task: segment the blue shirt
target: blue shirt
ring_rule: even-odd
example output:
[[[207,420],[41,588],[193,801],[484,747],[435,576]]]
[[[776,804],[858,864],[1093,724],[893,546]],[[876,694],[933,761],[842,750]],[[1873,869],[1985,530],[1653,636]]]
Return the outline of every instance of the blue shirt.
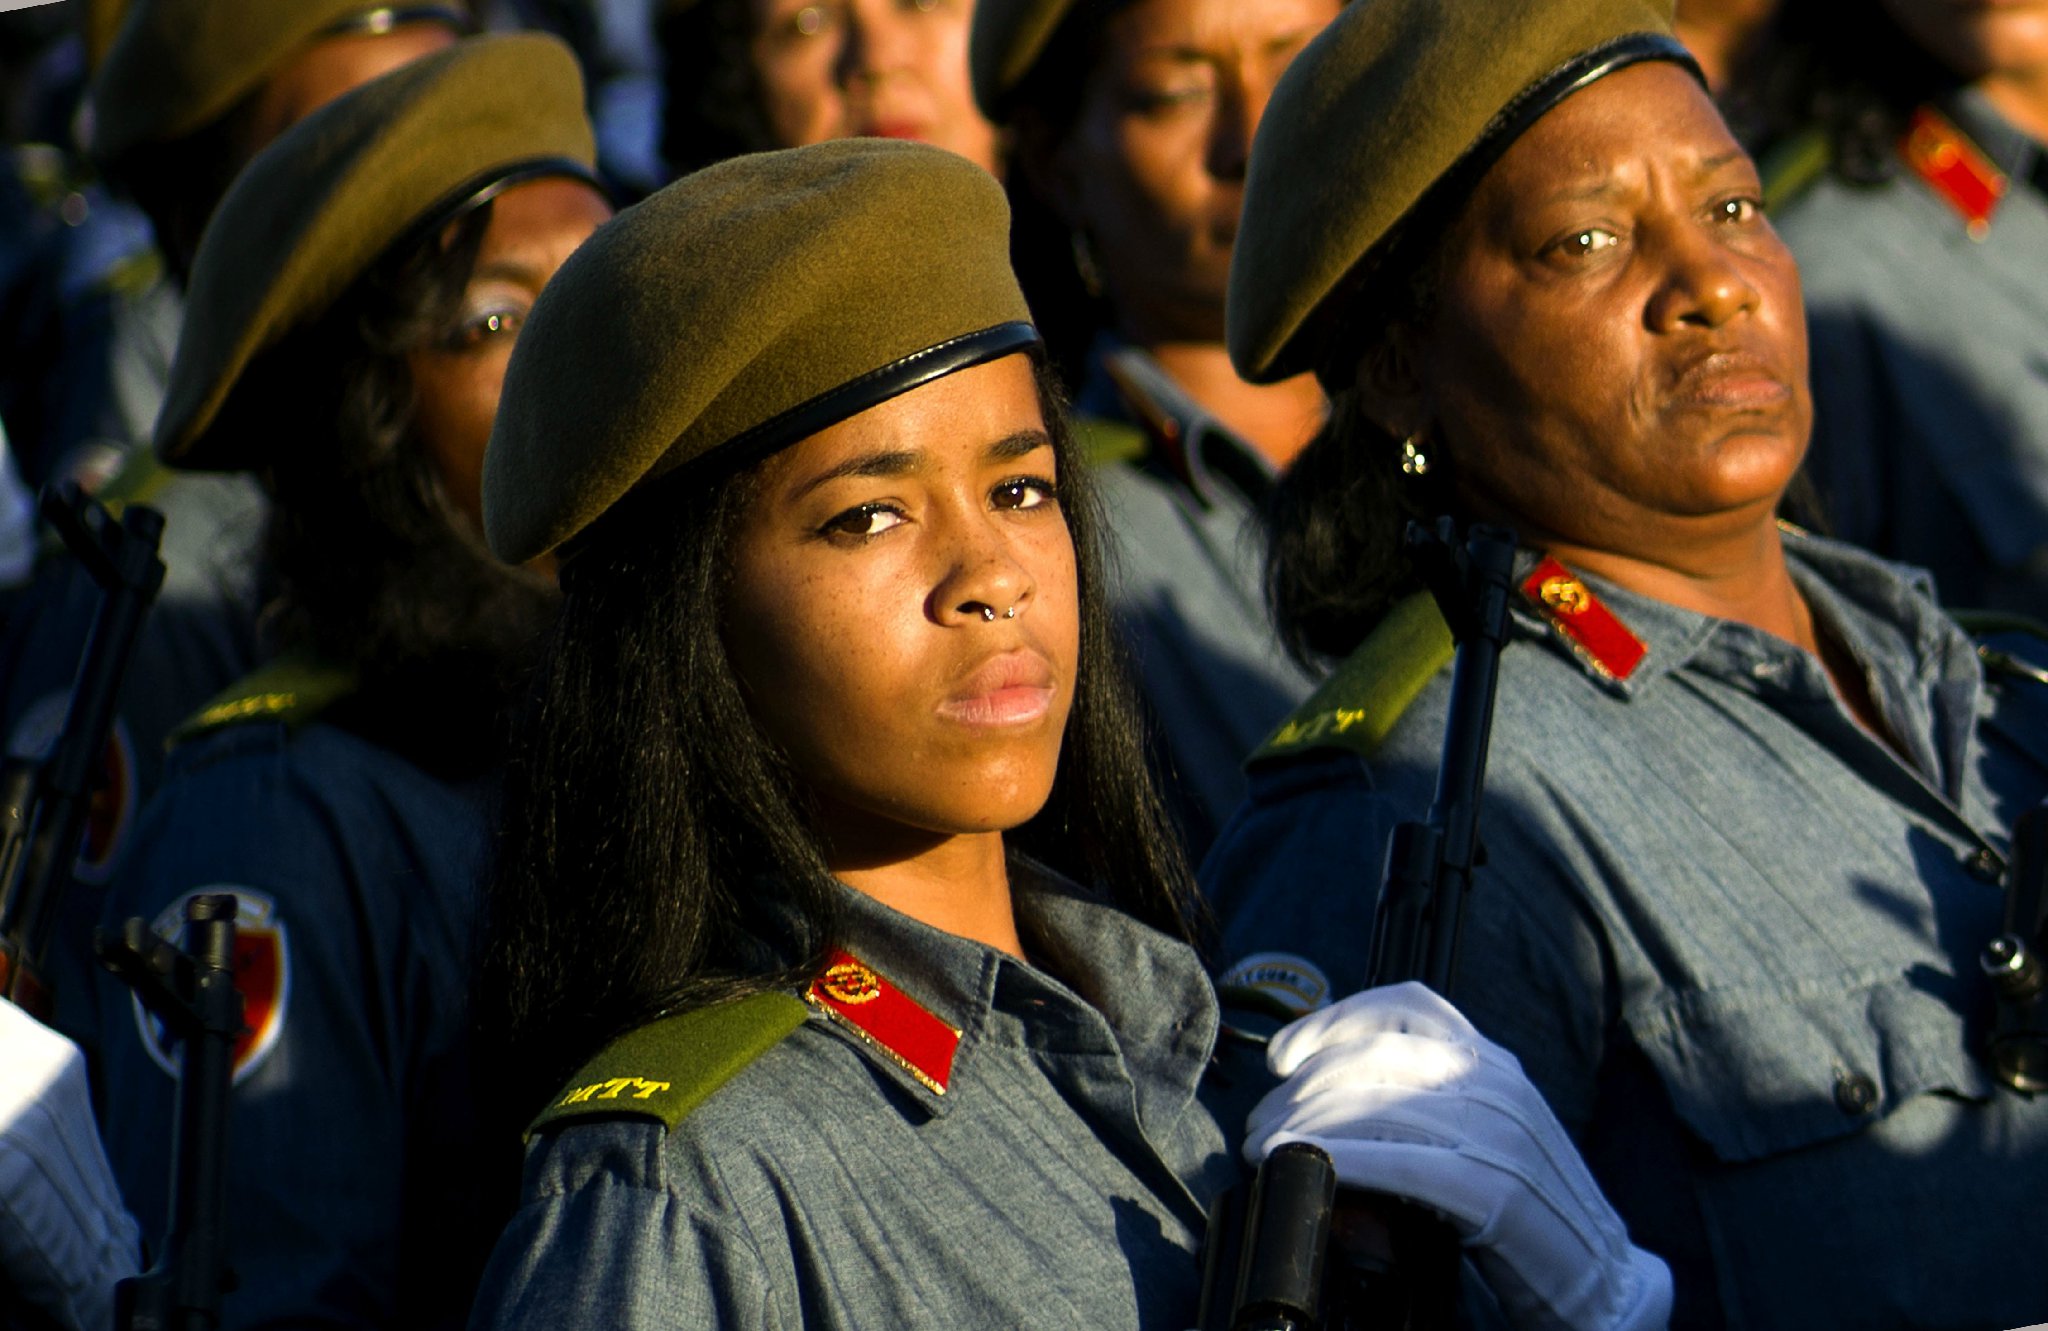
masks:
[[[2048,323],[2048,154],[1975,93],[1963,93],[1940,107],[2011,182],[1981,236],[1974,236],[1958,211],[1902,162],[1882,186],[1859,186],[1828,176],[1789,201],[1772,218],[1799,262],[1808,312],[1815,428],[1808,462],[1837,536],[1931,570],[1944,602],[1966,606],[1996,606],[2039,617],[2048,603]]]
[[[1032,963],[932,929],[849,892],[844,946],[961,1035],[944,1095],[936,1093],[880,1047],[814,1009],[795,1033],[742,1070],[672,1132],[644,1119],[585,1122],[541,1133],[529,1152],[522,1205],[491,1259],[474,1327],[765,1328],[1047,1327],[1185,1329],[1199,1293],[1197,1253],[1208,1203],[1237,1168],[1214,1118],[1195,1095],[1217,1033],[1216,1003],[1194,953],[1070,887],[1013,861],[1019,923]]]
[[[1503,661],[1482,823],[1487,862],[1475,877],[1454,997],[1481,1029],[1514,1052],[1578,1141],[1639,1243],[1673,1263],[1679,1326],[2009,1327],[2048,1319],[2048,1272],[2039,1237],[2048,1223],[2048,1105],[1995,1086],[1976,1055],[1992,1002],[1976,958],[2000,927],[2004,829],[2048,790],[2048,685],[1984,677],[1971,643],[1901,571],[1834,542],[1788,536],[1792,572],[1818,619],[1861,665],[1896,752],[1856,723],[1815,659],[1778,638],[1591,582],[1650,652],[1625,683],[1602,678],[1525,604]],[[1320,970],[1337,994],[1360,985],[1387,829],[1424,813],[1435,781],[1449,671],[1438,674],[1372,757],[1318,750],[1255,768],[1250,801],[1221,837],[1201,876],[1224,922],[1224,956],[1291,984]]]
[[[1110,602],[1153,724],[1152,746],[1192,855],[1198,857],[1244,795],[1243,763],[1255,747],[1309,694],[1315,676],[1286,655],[1264,606],[1262,511],[1275,476],[1271,463],[1192,400],[1150,356],[1136,347],[1099,348],[1093,376],[1078,405],[1080,412],[1132,423],[1146,436],[1142,455],[1104,462],[1093,474],[1106,509],[1105,542],[1111,551]]]
[[[228,1256],[241,1284],[224,1302],[225,1328],[460,1324],[493,1232],[511,1201],[512,1153],[487,1154],[477,1139],[471,1095],[466,989],[476,883],[487,848],[487,783],[448,785],[336,726],[258,720],[229,725],[174,749],[163,787],[141,817],[132,854],[110,892],[109,924],[134,915],[170,928],[193,891],[235,891],[242,899],[239,988],[256,991],[229,1118]],[[129,1207],[153,1239],[166,1221],[176,1082],[135,1002],[109,977],[101,1003],[102,1134]]]

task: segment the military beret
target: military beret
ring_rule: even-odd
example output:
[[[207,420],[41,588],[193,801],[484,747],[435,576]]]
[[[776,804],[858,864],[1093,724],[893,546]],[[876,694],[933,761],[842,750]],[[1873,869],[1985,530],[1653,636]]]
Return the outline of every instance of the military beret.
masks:
[[[1249,380],[1269,382],[1322,365],[1332,348],[1339,312],[1368,259],[1412,214],[1460,204],[1507,145],[1570,93],[1619,68],[1650,58],[1692,63],[1671,32],[1672,0],[1356,0],[1294,60],[1276,88],[1255,137],[1228,287],[1225,331],[1234,365]]]
[[[1063,20],[1076,9],[1076,0],[978,0],[970,34],[969,61],[973,93],[982,112],[993,121],[1002,122],[1010,113],[1012,96],[1025,81],[1054,38]],[[1083,12],[1108,11],[1108,0],[1090,0]],[[1083,71],[1070,71],[1076,79]]]
[[[154,438],[160,457],[183,466],[224,471],[260,463],[210,432],[255,355],[322,313],[397,242],[430,232],[462,207],[515,180],[546,174],[592,178],[595,150],[578,63],[565,45],[550,36],[515,34],[469,38],[355,89],[307,116],[259,154],[233,185],[202,237],[188,287],[185,316]]]
[[[257,88],[297,52],[316,39],[338,30],[375,31],[396,22],[426,19],[462,24],[464,13],[447,5],[403,5],[384,0],[126,0],[125,15],[92,79],[92,152],[101,161],[114,161],[145,145],[179,140],[211,124]],[[97,0],[89,21],[103,24],[102,11],[119,0]]]
[[[86,0],[82,25],[83,42],[88,72],[96,70],[105,57],[127,13],[128,0]]]
[[[736,464],[758,458],[940,376],[1039,344],[1008,258],[1008,206],[1000,184],[964,158],[923,144],[851,139],[735,158],[683,178],[621,213],[572,255],[536,301],[514,349],[484,466],[483,507],[489,545],[506,562],[522,563],[568,542],[635,489],[712,453]]]

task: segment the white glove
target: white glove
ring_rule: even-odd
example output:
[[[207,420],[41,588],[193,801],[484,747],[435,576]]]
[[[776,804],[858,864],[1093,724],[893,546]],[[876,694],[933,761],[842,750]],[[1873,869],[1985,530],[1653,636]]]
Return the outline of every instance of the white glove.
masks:
[[[1624,1224],[1608,1204],[1563,1129],[1511,1054],[1483,1037],[1453,1006],[1421,984],[1408,983],[1359,993],[1296,1021],[1278,1033],[1267,1050],[1270,1069],[1284,1080],[1250,1114],[1244,1154],[1253,1164],[1287,1141],[1307,1141],[1328,1152],[1344,1185],[1395,1194],[1443,1212],[1457,1228],[1476,1267],[1516,1327],[1594,1331],[1649,1331],[1666,1326],[1673,1298],[1669,1273],[1661,1259],[1630,1244]]]
[[[0,1273],[23,1297],[65,1326],[101,1331],[113,1323],[113,1284],[138,1270],[139,1228],[123,1206],[95,1126],[88,1095],[83,1057],[77,1047],[5,1000],[0,1000]]]

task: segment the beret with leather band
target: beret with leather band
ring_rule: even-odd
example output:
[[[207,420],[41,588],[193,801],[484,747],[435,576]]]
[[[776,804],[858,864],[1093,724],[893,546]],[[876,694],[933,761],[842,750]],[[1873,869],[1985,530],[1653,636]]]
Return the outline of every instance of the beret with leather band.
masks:
[[[91,89],[93,155],[102,162],[116,161],[145,145],[177,141],[211,124],[271,77],[287,60],[317,38],[337,32],[385,30],[394,23],[427,20],[465,27],[467,16],[452,4],[410,4],[381,0],[128,0],[124,14],[114,0],[94,0],[87,17],[99,29],[111,19],[120,21],[97,65]]]
[[[1356,0],[1296,58],[1280,80],[1255,137],[1228,287],[1225,334],[1234,365],[1247,379],[1266,383],[1314,368],[1335,386],[1349,381],[1341,316],[1371,275],[1397,267],[1388,257],[1408,237],[1448,226],[1485,171],[1530,124],[1573,92],[1614,71],[1645,60],[1670,60],[1698,71],[1671,32],[1672,0]]]
[[[578,63],[561,41],[534,33],[470,38],[363,85],[311,113],[258,155],[235,182],[203,235],[187,292],[185,317],[155,434],[155,449],[165,461],[189,468],[223,470],[257,467],[264,459],[247,451],[269,436],[259,429],[211,430],[226,413],[254,357],[320,315],[387,252],[438,227],[515,182],[546,175],[594,180],[595,146]]]
[[[926,145],[875,139],[850,139],[731,159],[679,180],[617,216],[574,253],[539,297],[514,348],[483,471],[486,536],[500,559],[519,564],[564,546],[629,495],[702,458],[743,465],[940,376],[1039,345],[1008,258],[1009,214],[1002,186],[966,159]]]

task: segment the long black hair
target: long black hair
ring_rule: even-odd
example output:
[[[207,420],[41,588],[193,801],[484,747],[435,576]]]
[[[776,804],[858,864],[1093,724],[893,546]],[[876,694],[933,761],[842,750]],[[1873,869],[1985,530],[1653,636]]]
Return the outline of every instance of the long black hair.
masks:
[[[521,1114],[531,1112],[602,1043],[659,1015],[806,981],[834,934],[836,894],[800,775],[750,714],[721,636],[734,534],[758,488],[759,469],[671,480],[658,515],[611,515],[562,570],[563,611],[536,670],[505,795],[496,872],[487,891],[475,997],[487,1058]],[[1198,913],[1187,867],[1147,770],[1135,710],[1107,620],[1095,503],[1050,377],[1041,370],[1039,386],[1061,478],[1061,498],[1076,551],[1081,632],[1077,690],[1051,795],[1040,814],[1008,836],[1009,845],[1093,885],[1133,915],[1184,939],[1196,933]]]
[[[506,719],[534,643],[551,618],[557,597],[544,577],[504,566],[491,556],[473,522],[451,499],[417,424],[409,352],[433,344],[453,327],[492,213],[486,202],[448,229],[386,256],[317,319],[286,337],[253,363],[215,430],[261,430],[270,462],[262,475],[273,503],[263,545],[267,600],[263,625],[268,646],[354,670],[359,686],[328,718],[403,754],[438,776],[460,777],[487,771],[502,759]]]
[[[780,147],[772,134],[752,56],[754,25],[749,0],[698,0],[694,3],[669,3],[655,19],[655,35],[664,66],[664,103],[661,149],[672,174],[680,176],[733,156]]]

